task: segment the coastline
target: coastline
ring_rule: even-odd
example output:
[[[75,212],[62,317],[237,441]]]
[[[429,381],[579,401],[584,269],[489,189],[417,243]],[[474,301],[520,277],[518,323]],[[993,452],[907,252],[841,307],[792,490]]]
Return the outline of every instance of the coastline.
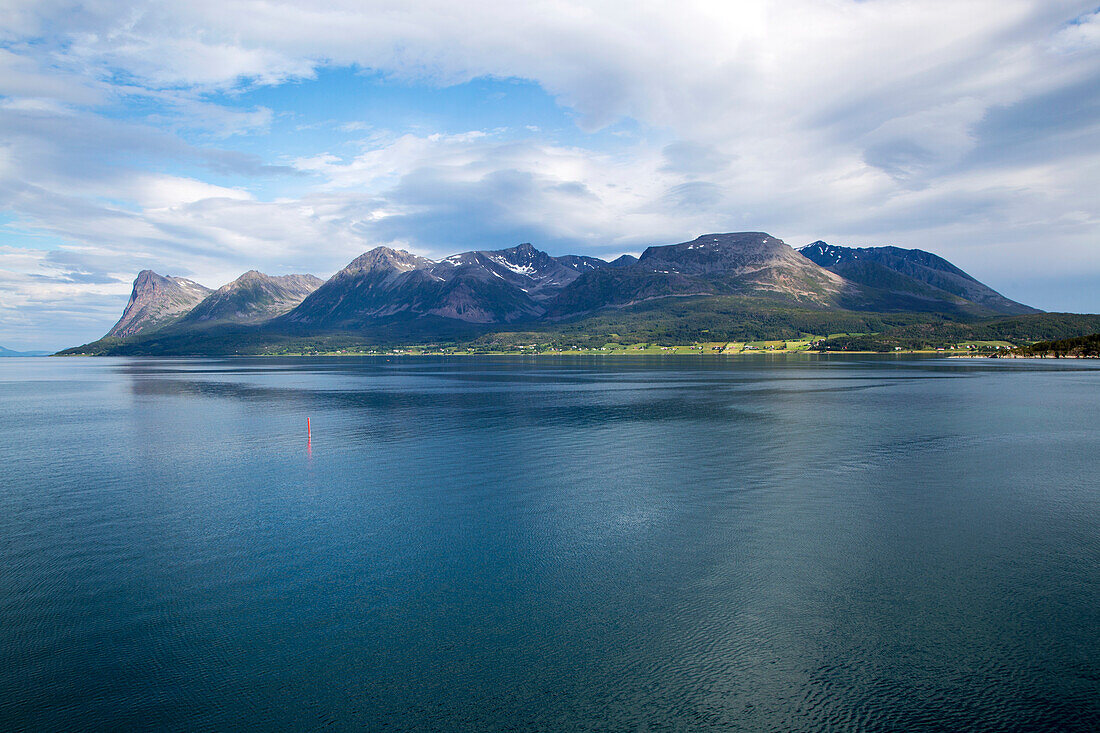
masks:
[[[356,352],[349,351],[240,354],[171,354],[157,355],[135,354],[54,354],[49,357],[70,358],[92,358],[109,357],[170,359],[175,358],[301,358],[424,357],[483,357],[487,356],[560,357],[592,356],[637,358],[642,357],[692,357],[732,359],[741,358],[808,356],[938,356],[944,358],[998,358],[991,354],[949,354],[941,350],[869,351],[818,351],[814,350],[722,352],[617,350],[519,351],[444,351],[411,349]]]

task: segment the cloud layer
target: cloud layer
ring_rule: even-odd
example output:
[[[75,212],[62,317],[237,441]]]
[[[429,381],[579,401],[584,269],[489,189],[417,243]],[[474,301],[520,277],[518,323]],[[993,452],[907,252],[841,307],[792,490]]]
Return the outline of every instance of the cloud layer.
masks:
[[[1049,309],[1100,310],[1097,190],[1100,172],[1100,13],[1087,3],[1052,0],[908,0],[808,0],[634,4],[615,2],[464,3],[440,2],[104,2],[85,4],[10,1],[0,39],[0,210],[9,218],[0,235],[0,336],[11,346],[60,346],[98,336],[114,321],[135,271],[147,267],[217,286],[247,268],[328,274],[367,247],[391,242],[434,256],[470,247],[502,247],[529,240],[548,249],[609,255],[718,230],[764,229],[797,245],[820,237],[841,244],[898,244],[939,252],[1012,297]],[[368,70],[431,98],[432,89],[483,78],[531,80],[555,98],[574,133],[543,132],[521,114],[505,129],[378,129],[368,120],[334,119],[329,138],[292,157],[255,141],[274,140],[285,111],[236,101],[259,89],[284,90],[315,84],[319,73],[339,66]]]

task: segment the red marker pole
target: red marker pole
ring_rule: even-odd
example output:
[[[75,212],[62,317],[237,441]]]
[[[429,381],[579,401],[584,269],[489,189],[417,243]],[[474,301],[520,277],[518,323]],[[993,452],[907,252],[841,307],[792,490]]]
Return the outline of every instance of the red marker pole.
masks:
[[[310,419],[311,418],[307,417],[307,439],[310,443],[311,441],[311,428]]]

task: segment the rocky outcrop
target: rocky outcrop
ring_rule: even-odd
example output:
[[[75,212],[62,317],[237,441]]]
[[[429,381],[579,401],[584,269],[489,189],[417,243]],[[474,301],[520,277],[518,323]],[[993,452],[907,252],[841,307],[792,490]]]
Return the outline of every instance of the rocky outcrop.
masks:
[[[106,336],[123,338],[159,329],[176,321],[212,293],[213,291],[193,281],[183,278],[162,276],[150,270],[142,270],[134,282],[130,298],[121,317]]]

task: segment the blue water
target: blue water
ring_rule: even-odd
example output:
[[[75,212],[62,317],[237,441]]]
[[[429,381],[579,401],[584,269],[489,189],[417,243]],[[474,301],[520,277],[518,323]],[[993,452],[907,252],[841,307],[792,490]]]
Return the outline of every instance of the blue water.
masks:
[[[295,730],[1099,730],[1100,721],[1100,363],[868,358],[636,358],[250,360],[5,359],[0,371],[0,729]]]

